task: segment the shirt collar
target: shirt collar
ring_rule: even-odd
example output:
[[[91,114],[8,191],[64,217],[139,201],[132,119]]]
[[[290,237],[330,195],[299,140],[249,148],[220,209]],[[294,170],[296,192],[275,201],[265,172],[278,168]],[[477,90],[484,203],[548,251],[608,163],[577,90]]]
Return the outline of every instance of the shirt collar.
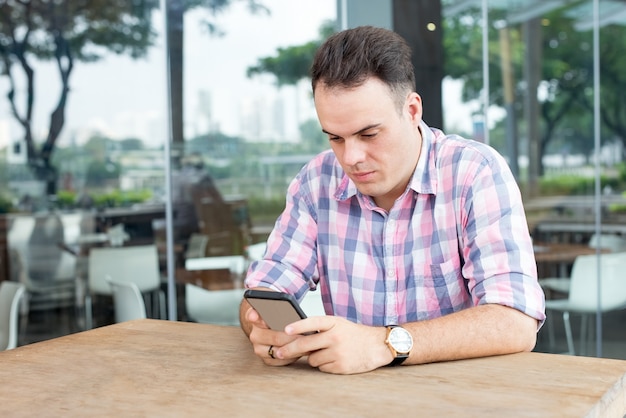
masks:
[[[441,131],[431,129],[423,120],[420,124],[420,130],[422,134],[422,143],[420,155],[416,167],[409,185],[411,189],[418,193],[427,194],[434,194],[437,189],[437,180],[434,149],[437,136],[442,135]]]

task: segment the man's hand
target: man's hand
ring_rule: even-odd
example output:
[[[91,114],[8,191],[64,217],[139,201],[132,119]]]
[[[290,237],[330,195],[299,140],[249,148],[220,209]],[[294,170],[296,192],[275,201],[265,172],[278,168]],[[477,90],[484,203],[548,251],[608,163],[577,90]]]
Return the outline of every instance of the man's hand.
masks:
[[[262,359],[265,364],[275,366],[289,365],[297,360],[302,356],[278,358],[275,353],[279,348],[295,340],[299,336],[291,336],[282,331],[271,330],[256,311],[248,304],[248,308],[244,315],[250,327],[249,338],[252,344],[255,354]]]
[[[332,316],[321,316],[311,317],[289,324],[283,331],[271,330],[255,310],[249,304],[243,315],[250,329],[249,337],[256,355],[262,359],[265,364],[273,366],[281,366],[293,363],[302,357],[308,357],[308,364],[324,372],[339,374],[353,374],[366,372],[388,364],[392,359],[392,354],[384,342],[386,331],[384,327],[373,327],[355,324],[343,318]]]
[[[288,325],[285,329],[285,335],[294,339],[284,344],[276,344],[274,351],[274,356],[279,359],[296,359],[303,356],[308,356],[308,364],[324,372],[338,374],[351,374],[367,372],[388,364],[393,358],[390,350],[384,342],[387,330],[383,327],[374,327],[355,324],[343,318],[332,316],[318,316],[301,320]],[[310,332],[314,334],[302,335]]]

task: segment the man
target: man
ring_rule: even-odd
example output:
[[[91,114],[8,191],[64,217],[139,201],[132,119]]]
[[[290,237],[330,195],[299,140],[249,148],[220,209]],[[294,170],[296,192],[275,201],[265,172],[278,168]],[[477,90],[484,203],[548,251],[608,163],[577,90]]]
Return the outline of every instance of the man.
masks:
[[[365,372],[390,364],[417,364],[533,350],[537,331],[545,319],[544,295],[537,281],[535,260],[519,190],[506,162],[489,146],[430,128],[422,120],[422,101],[416,92],[410,49],[401,36],[382,28],[360,27],[332,35],[317,51],[311,71],[315,106],[322,129],[327,134],[332,151],[323,152],[304,167],[288,188],[286,207],[269,238],[265,258],[251,265],[245,287],[287,292],[301,299],[310,288],[321,292],[327,316],[312,317],[292,323],[283,330],[271,330],[245,300],[241,307],[241,323],[257,354],[268,365],[287,365],[306,355],[308,363],[324,372],[344,374]]]

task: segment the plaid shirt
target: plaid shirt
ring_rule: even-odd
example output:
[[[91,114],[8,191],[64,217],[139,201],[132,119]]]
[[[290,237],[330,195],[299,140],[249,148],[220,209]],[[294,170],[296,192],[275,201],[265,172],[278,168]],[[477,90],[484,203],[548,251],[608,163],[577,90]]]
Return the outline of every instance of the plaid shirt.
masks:
[[[323,152],[306,165],[289,185],[285,210],[278,219],[268,241],[268,248],[264,259],[251,264],[246,281],[246,287],[268,287],[293,294],[300,300],[309,289],[320,288],[326,313],[343,317],[358,323],[377,326],[410,322],[434,318],[477,305],[491,303],[512,307],[540,321],[545,320],[544,294],[538,283],[535,260],[520,193],[515,180],[502,157],[484,144],[432,129],[422,123],[423,142],[421,155],[407,190],[395,203],[389,213],[376,206],[371,198],[361,194],[344,172],[331,151]]]

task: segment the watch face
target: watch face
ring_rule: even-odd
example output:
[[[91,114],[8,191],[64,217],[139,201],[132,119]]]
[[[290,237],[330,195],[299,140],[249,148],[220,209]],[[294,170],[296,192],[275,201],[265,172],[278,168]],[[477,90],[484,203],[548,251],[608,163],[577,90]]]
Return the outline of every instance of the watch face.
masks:
[[[399,353],[407,353],[411,350],[413,343],[412,337],[408,331],[403,328],[399,327],[394,327],[390,332],[388,340],[392,347]]]

